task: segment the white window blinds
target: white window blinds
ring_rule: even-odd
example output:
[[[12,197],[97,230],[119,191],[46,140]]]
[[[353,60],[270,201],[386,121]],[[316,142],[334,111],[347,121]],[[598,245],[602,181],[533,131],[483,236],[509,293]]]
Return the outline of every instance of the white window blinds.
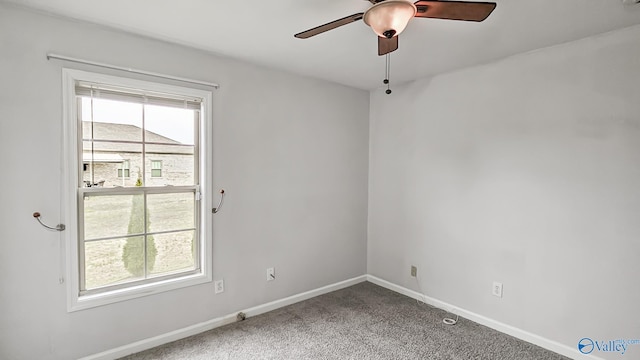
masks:
[[[202,99],[187,97],[182,97],[178,95],[172,94],[154,93],[140,90],[123,88],[118,88],[101,84],[82,82],[77,82],[75,92],[77,96],[82,96],[112,100],[125,101],[135,103],[154,105],[195,110],[201,110]]]

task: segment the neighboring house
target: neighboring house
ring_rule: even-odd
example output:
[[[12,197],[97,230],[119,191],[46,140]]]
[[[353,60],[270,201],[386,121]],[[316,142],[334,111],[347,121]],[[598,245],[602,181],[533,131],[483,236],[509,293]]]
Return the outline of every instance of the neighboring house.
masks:
[[[194,185],[194,145],[187,145],[147,130],[144,133],[144,142],[141,128],[135,125],[93,122],[83,122],[83,179],[85,186],[134,186],[139,178],[145,181],[145,186],[182,185]],[[143,167],[143,153],[145,154]]]

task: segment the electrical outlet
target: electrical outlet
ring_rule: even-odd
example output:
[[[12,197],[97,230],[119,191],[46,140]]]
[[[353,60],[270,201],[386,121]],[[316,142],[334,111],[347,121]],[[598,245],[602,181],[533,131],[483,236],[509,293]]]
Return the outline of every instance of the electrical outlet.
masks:
[[[495,282],[494,280],[492,290],[492,294],[497,297],[502,298],[503,294],[503,284],[499,282]]]
[[[411,278],[412,277],[417,277],[417,267],[412,265],[410,271]]]
[[[275,269],[273,268],[267,268],[267,281],[271,281],[275,280]]]
[[[224,280],[220,279],[222,280],[217,280],[214,282],[215,292],[216,294],[224,292]]]

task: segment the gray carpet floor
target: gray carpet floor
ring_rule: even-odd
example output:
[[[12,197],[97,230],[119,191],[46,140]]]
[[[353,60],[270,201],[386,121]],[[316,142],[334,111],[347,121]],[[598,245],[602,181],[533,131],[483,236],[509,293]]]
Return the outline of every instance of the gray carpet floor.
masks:
[[[130,360],[167,359],[228,359],[232,360],[267,359],[374,359],[495,360],[520,360],[563,359],[567,358],[462,318],[453,326],[442,324],[446,312],[368,282],[364,282],[347,288],[323,295],[232,324],[122,358]]]

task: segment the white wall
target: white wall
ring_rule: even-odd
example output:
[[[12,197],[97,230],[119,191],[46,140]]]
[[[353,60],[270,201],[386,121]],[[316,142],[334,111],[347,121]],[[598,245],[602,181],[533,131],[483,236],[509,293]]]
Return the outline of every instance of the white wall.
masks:
[[[74,21],[41,15],[0,4],[0,153],[2,176],[0,263],[0,359],[70,359],[89,355],[343,280],[366,274],[366,237],[369,93],[363,91],[265,69],[182,47]],[[214,217],[214,279],[224,278],[226,291],[216,296],[211,283],[73,313],[66,313],[65,286],[57,283],[63,267],[59,234],[44,230],[30,215],[39,210],[44,221],[54,225],[61,220],[61,135],[62,131],[61,62],[45,60],[47,52],[219,83],[222,87],[214,93],[214,186],[228,191],[223,210]],[[265,268],[275,266],[278,278],[273,282],[265,282]]]
[[[603,339],[640,338],[640,121],[640,27],[636,27],[508,58],[500,61],[394,87],[389,97],[380,90],[371,93],[368,273],[473,312],[575,348],[582,336]],[[493,280],[504,282],[504,298],[491,297]],[[411,264],[417,265],[420,287],[408,274]],[[640,357],[640,346],[633,352]]]

